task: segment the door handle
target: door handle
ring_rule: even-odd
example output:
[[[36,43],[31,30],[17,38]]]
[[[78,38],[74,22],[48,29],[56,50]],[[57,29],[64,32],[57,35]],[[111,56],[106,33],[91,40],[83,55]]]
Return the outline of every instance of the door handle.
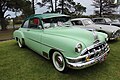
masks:
[[[31,30],[26,30],[29,31]]]

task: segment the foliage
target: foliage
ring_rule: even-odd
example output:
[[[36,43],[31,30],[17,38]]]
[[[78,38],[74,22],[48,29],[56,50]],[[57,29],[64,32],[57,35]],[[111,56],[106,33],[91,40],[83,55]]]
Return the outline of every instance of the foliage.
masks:
[[[7,11],[11,11],[16,12],[22,11],[24,15],[28,15],[31,14],[31,2],[28,0],[0,0],[0,17],[1,23],[0,21],[2,29],[2,30],[6,30],[7,24],[5,24],[6,22],[6,17],[9,16],[11,15],[9,14],[5,16],[5,12]]]
[[[51,12],[54,12],[53,1],[51,0],[42,0],[42,3],[38,2],[37,5],[41,6],[39,7],[47,6],[49,10],[51,7]]]
[[[74,0],[55,0],[55,11],[53,5],[54,5],[52,1],[53,0],[42,0],[42,3],[39,3],[37,4],[41,6],[39,7],[47,6],[50,10],[50,7],[52,11],[50,12],[54,12],[67,14],[71,15],[69,14],[78,15],[82,15],[84,11],[85,12],[86,11],[86,7],[83,6],[79,3],[74,2]],[[63,9],[64,9],[62,13],[62,7],[63,5]],[[62,2],[63,1],[65,2]]]
[[[27,17],[34,13],[31,7],[31,2],[30,1],[26,1],[21,5],[21,9],[23,10],[21,10],[24,16]]]
[[[118,4],[114,4],[112,0],[94,0],[92,6],[96,7],[94,8],[99,8],[99,10],[95,10],[95,14],[97,15],[101,15],[99,14],[104,15],[110,15],[114,13],[115,11],[116,13],[116,8],[118,8]]]
[[[86,12],[86,7],[83,6],[79,3],[78,3],[74,6],[75,10],[75,14],[80,15],[84,14],[82,13],[85,12]]]

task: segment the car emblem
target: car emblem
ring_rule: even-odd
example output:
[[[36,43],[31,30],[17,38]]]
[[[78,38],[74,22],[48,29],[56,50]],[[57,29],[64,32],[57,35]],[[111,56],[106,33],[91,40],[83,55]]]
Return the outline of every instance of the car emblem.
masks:
[[[97,33],[95,31],[91,31],[93,32],[94,40],[95,40],[94,43],[98,43],[99,42]]]
[[[90,62],[90,58],[89,54],[86,58],[87,63],[89,60]]]

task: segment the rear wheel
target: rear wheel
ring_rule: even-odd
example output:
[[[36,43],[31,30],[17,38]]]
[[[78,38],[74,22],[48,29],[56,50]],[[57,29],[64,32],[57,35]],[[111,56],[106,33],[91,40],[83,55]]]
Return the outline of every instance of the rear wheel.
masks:
[[[65,72],[67,70],[66,65],[66,64],[65,60],[63,56],[60,52],[56,51],[55,51],[52,56],[52,61],[55,68],[60,72]]]

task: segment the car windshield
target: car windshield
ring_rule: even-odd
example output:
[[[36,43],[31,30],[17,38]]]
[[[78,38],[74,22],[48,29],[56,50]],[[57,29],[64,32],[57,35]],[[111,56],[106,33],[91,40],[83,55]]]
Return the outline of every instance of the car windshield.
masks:
[[[70,18],[71,17],[67,17],[63,16],[64,17],[55,17],[44,19],[42,19],[44,28],[58,27],[63,27],[61,26],[66,25],[70,22],[68,22]]]
[[[107,18],[105,18],[105,20],[107,23],[111,23],[112,22],[111,19]]]
[[[83,21],[84,25],[90,25],[95,23],[90,19],[84,19]]]

